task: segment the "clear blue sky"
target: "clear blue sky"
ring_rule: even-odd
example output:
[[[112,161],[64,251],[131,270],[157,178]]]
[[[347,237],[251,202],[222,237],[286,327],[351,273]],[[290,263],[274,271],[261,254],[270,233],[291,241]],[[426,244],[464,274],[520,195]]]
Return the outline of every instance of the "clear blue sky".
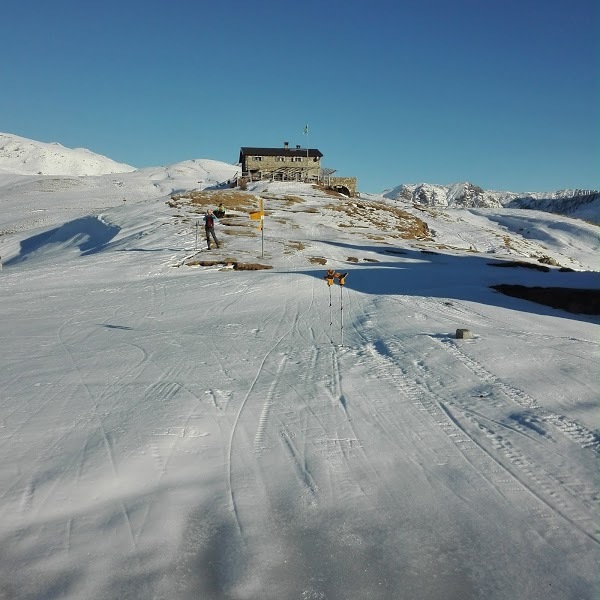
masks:
[[[599,30],[597,0],[442,0],[395,2],[390,0],[212,1],[105,0],[94,4],[79,0],[7,0],[2,9],[3,28],[0,61],[0,130],[43,142],[57,141],[68,147],[83,147],[137,167],[163,165],[194,158],[209,158],[235,164],[241,146],[307,145],[303,125],[309,123],[309,145],[323,151],[325,166],[337,169],[339,176],[358,176],[360,191],[378,192],[402,183],[450,183],[468,180],[490,190],[548,191],[566,188],[600,188],[599,137]]]

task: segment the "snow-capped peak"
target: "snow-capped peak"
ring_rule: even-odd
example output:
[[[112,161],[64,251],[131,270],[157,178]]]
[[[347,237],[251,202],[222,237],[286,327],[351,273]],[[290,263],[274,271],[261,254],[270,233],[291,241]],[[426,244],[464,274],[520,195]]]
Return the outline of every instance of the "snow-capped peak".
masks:
[[[450,185],[437,185],[425,183],[415,184],[403,184],[385,192],[384,196],[391,199],[400,199],[423,205],[445,207],[500,207],[518,195],[510,192],[502,192],[486,191],[471,182],[461,182]]]
[[[107,157],[83,148],[69,149],[56,142],[48,143],[35,141],[11,134],[0,133],[0,172],[27,175],[50,175],[73,176],[99,175],[136,171],[134,167],[122,163],[118,163]]]

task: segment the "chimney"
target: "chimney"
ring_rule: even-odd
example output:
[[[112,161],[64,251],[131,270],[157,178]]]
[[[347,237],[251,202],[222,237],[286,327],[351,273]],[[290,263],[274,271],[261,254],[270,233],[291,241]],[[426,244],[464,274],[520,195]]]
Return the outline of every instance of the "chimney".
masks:
[[[296,149],[300,149],[302,147],[300,145],[296,145]]]
[[[284,144],[284,149],[287,150],[289,149],[289,142],[285,141]]]

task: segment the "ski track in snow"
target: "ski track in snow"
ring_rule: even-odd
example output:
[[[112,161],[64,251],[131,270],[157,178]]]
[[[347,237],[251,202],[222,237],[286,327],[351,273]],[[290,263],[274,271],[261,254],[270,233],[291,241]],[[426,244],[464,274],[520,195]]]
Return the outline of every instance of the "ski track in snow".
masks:
[[[430,374],[423,364],[417,365],[424,380],[411,382],[411,375],[401,363],[396,363],[389,357],[405,355],[407,349],[394,343],[387,346],[382,355],[370,341],[366,347],[369,352],[359,351],[358,356],[369,357],[369,371],[375,379],[379,370],[421,414],[427,414],[478,475],[528,517],[534,514],[541,536],[565,535],[562,520],[597,544],[599,538],[592,533],[594,492],[575,480],[566,486],[568,467],[557,474],[549,473],[524,452],[506,434],[511,428],[503,427],[504,435],[499,435],[475,413],[432,393],[431,389],[423,383]],[[324,350],[318,346],[305,358],[300,358],[295,350],[287,350],[282,356],[273,375],[263,403],[254,439],[254,453],[259,454],[273,448],[273,441],[269,446],[269,428],[276,428],[302,485],[313,495],[318,491],[321,496],[323,489],[306,465],[306,434],[302,435],[300,448],[293,440],[299,434],[291,429],[279,418],[273,426],[273,416],[281,405],[280,380],[294,379],[284,372],[295,364],[308,366],[296,381],[304,386],[315,383],[317,365],[323,366]],[[341,502],[355,496],[351,489],[364,496],[365,492],[353,474],[360,469],[355,452],[367,442],[358,435],[348,414],[348,400],[343,392],[340,362],[340,349],[330,346],[329,351],[331,363],[329,382],[324,388],[330,404],[340,407],[333,425],[333,435],[325,439],[329,469],[328,487]],[[507,400],[525,408],[531,412],[540,408],[535,400],[523,392],[504,383],[470,359],[448,341],[429,338],[478,376],[482,384],[494,388],[507,399],[495,402],[495,409],[505,408]],[[396,436],[395,430],[406,417],[389,411],[389,403],[383,400],[377,409],[381,416],[377,425],[390,441]],[[415,436],[426,443],[433,437],[437,464],[441,467],[454,459],[440,449],[437,437],[417,420],[408,426]],[[571,427],[562,430],[573,442],[584,442],[583,447],[589,447],[587,435],[574,434]],[[529,431],[517,423],[512,431],[540,444],[531,434],[536,435],[535,427]],[[353,320],[355,332],[367,341],[369,337],[355,313]],[[298,393],[304,397],[319,397],[317,391]],[[344,434],[339,428],[338,420],[341,413],[343,417]],[[481,432],[491,441],[486,444],[479,439]],[[528,494],[531,500],[523,501]],[[263,360],[261,371],[266,367]],[[236,517],[243,520],[242,513]],[[363,454],[368,465],[368,456]]]
[[[421,383],[413,387],[408,378],[410,374],[403,368],[398,366],[402,374],[394,382],[403,393],[415,399],[414,403],[433,417],[442,430],[446,433],[481,474],[487,479],[504,495],[510,492],[527,490],[556,515],[561,517],[596,543],[600,543],[600,536],[594,532],[595,505],[599,495],[592,486],[571,477],[568,465],[562,467],[557,474],[547,473],[540,463],[521,451],[518,444],[506,433],[513,431],[532,439],[530,433],[537,434],[541,429],[535,426],[536,421],[543,426],[551,425],[573,442],[587,450],[598,452],[598,437],[580,424],[547,410],[542,410],[537,401],[524,392],[498,379],[474,359],[469,357],[450,339],[439,340],[430,336],[431,341],[442,346],[450,355],[475,374],[483,384],[504,396],[506,400],[526,409],[530,423],[528,429],[516,423],[514,429],[503,426],[504,434],[499,434],[490,427],[490,418],[481,418],[472,408],[474,399],[469,399],[467,410],[459,400],[448,401],[432,392],[431,383],[424,387],[424,381],[433,374],[421,363],[417,363],[418,373],[422,376]],[[407,348],[398,343],[390,345],[387,350],[391,356],[408,355]],[[492,443],[492,447],[486,447],[470,429],[469,425],[476,427],[475,432],[483,432]],[[485,404],[487,409],[491,401],[495,409],[505,408],[507,403],[487,397]],[[542,442],[550,437],[544,431],[536,442],[543,445],[546,453],[550,449]],[[539,509],[531,508],[533,512],[545,520],[551,519],[549,513],[541,514]],[[388,362],[387,357],[377,352],[373,346],[373,355]],[[437,387],[443,390],[443,382],[438,379]],[[474,460],[470,457],[473,453],[479,456]],[[383,372],[391,372],[387,365]],[[560,528],[556,525],[551,525],[555,530]],[[478,325],[485,324],[479,320]]]

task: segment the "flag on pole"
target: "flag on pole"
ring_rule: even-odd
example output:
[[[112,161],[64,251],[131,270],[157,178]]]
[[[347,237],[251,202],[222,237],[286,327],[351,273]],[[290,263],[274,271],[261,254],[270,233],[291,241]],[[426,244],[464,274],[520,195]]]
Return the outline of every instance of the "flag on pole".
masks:
[[[304,134],[308,135],[309,129],[309,127],[307,123],[304,128]]]

